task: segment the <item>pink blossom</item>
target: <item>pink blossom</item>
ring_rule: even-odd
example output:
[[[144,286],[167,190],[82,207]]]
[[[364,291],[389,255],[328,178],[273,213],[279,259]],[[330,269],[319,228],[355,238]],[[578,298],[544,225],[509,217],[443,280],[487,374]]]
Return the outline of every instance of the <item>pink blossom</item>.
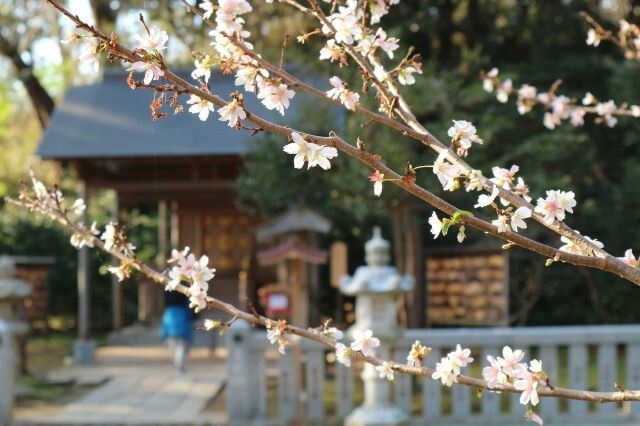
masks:
[[[514,370],[518,367],[520,362],[525,355],[523,351],[518,349],[514,351],[508,346],[504,346],[502,352],[503,357],[498,357],[497,361],[500,366],[505,374],[512,374]]]
[[[219,5],[218,14],[226,14],[230,15],[235,16],[248,13],[252,11],[251,5],[245,0],[219,0],[218,3]]]
[[[543,426],[544,423],[542,419],[537,413],[533,412],[533,410],[528,410],[526,414],[525,413],[525,418],[541,426]]]
[[[341,92],[345,90],[345,85],[343,81],[338,77],[334,76],[329,79],[330,83],[333,87],[333,88],[326,92],[327,96],[331,98],[332,99],[336,99],[340,96]]]
[[[399,39],[392,37],[388,37],[386,32],[379,27],[377,31],[376,30],[374,45],[379,47],[387,54],[390,59],[393,59],[394,55],[394,51],[399,48]]]
[[[448,354],[448,358],[452,360],[453,370],[458,376],[460,373],[460,369],[465,367],[474,360],[470,355],[471,351],[467,348],[463,350],[459,344],[456,347],[455,351],[453,351]]]
[[[269,109],[274,109],[284,115],[284,109],[288,108],[290,104],[290,100],[295,94],[294,90],[289,90],[287,85],[281,83],[276,85],[269,84],[259,89],[258,98],[262,99],[262,103]]]
[[[340,98],[341,103],[349,110],[355,110],[361,96],[357,93],[346,90],[341,93]]]
[[[505,383],[506,379],[506,375],[504,374],[500,365],[498,361],[492,356],[488,354],[487,359],[490,363],[490,366],[484,367],[482,371],[483,378],[487,383],[488,388],[493,388],[500,384]]]
[[[572,191],[567,191],[551,190],[546,192],[547,196],[547,199],[538,198],[535,212],[544,216],[544,221],[549,224],[555,220],[562,221],[565,219],[565,211],[573,213],[572,209],[576,206],[575,195]]]

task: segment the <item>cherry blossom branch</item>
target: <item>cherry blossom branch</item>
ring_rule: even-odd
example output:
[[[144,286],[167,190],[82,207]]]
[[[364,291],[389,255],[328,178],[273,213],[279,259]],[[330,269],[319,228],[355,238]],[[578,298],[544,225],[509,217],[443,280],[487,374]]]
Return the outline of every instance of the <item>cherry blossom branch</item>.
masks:
[[[193,296],[190,288],[182,284],[173,286],[167,273],[160,272],[137,259],[131,247],[126,241],[126,237],[111,235],[107,237],[98,238],[96,230],[90,230],[83,224],[77,223],[70,218],[69,213],[84,210],[84,203],[77,200],[71,208],[65,208],[62,201],[62,196],[56,189],[48,190],[34,178],[34,191],[24,185],[19,200],[7,198],[8,202],[30,211],[39,213],[58,223],[71,232],[80,244],[99,249],[114,257],[127,268],[139,271],[157,284],[174,289],[187,297]],[[254,313],[246,312],[214,297],[205,296],[206,308],[225,312],[233,318],[225,323],[220,322],[216,327],[226,327],[238,319],[242,319],[254,325],[259,325],[272,329],[276,323],[279,332],[299,336],[319,343],[332,350],[338,349],[340,344],[317,329],[305,329]],[[599,403],[629,401],[640,401],[640,391],[622,390],[615,392],[595,392],[548,386],[537,388],[537,395],[545,397],[558,397]],[[437,370],[426,367],[419,367],[387,361],[370,354],[363,347],[361,351],[350,351],[350,358],[362,360],[375,366],[385,366],[393,371],[401,373],[432,378]],[[519,393],[523,390],[507,384],[495,384],[490,387],[484,380],[457,374],[455,382],[481,390]],[[428,352],[423,352],[419,359],[425,357]],[[108,228],[114,229],[111,223]]]
[[[560,261],[600,269],[617,274],[640,286],[640,270],[612,256],[585,239],[562,222],[547,223],[541,214],[533,213],[533,217],[545,226],[559,234],[570,238],[597,256],[583,256],[569,253],[540,243],[508,230],[500,232],[496,226],[470,215],[460,220],[461,224],[468,224],[481,230],[503,238],[512,243],[543,255],[554,261]],[[360,160],[374,169],[384,173],[388,179],[394,179],[394,183],[447,214],[453,215],[458,209],[418,185],[412,179],[404,179],[381,162],[379,157],[354,147],[335,134],[330,137],[323,137],[310,135],[306,138],[313,143],[334,147]],[[108,37],[69,12],[55,0],[46,0],[58,10],[73,21],[77,26],[105,42],[111,55],[132,63],[142,60],[147,60],[144,56],[121,45],[114,36]],[[172,72],[163,62],[162,69],[164,78],[176,84],[180,89],[221,108],[227,106],[228,102],[207,90],[193,86]],[[497,188],[499,196],[516,206],[523,207],[533,210],[533,205],[512,192],[498,186],[484,177],[482,186],[493,190]],[[245,110],[247,119],[257,124],[261,128],[270,132],[290,137],[293,132],[290,128],[277,125],[261,118]],[[445,153],[457,165],[472,174],[473,169],[446,147],[425,129],[426,134],[421,137],[428,140],[435,149]]]
[[[580,14],[591,26],[587,34],[586,44],[597,48],[602,40],[608,41],[619,47],[623,52],[626,59],[640,61],[640,27],[625,20],[620,20],[618,28],[616,32],[610,31],[605,29],[592,17],[588,13],[583,11]]]
[[[241,50],[257,64],[262,68],[282,78],[292,86],[297,87],[312,95],[317,97],[327,103],[342,107],[343,103],[337,99],[327,96],[325,91],[320,90],[312,86],[285,70],[284,68],[275,66],[254,52],[246,48],[247,47],[232,36],[227,36],[228,40]],[[444,150],[446,147],[437,140],[427,138],[425,133],[421,133],[394,119],[374,112],[358,104],[351,111],[360,114],[368,120],[377,122],[395,130],[404,136],[408,136],[421,142],[425,145],[431,147],[436,141],[438,143],[436,151]],[[194,13],[199,15],[211,28],[216,28],[209,19],[204,18],[204,13],[188,3],[186,0],[181,0],[183,4],[187,7]],[[306,8],[294,2],[287,2],[288,4],[300,6],[299,10],[311,12]]]
[[[564,120],[568,121],[575,127],[584,126],[584,119],[587,114],[596,116],[594,120],[596,124],[605,124],[609,127],[614,127],[618,121],[616,116],[640,117],[640,106],[623,103],[619,106],[612,100],[601,102],[591,93],[587,92],[582,99],[580,105],[578,100],[557,94],[561,81],[557,79],[546,92],[540,91],[535,87],[524,83],[517,91],[514,87],[511,79],[501,80],[498,75],[500,71],[496,68],[492,68],[488,73],[480,73],[485,91],[496,94],[498,101],[502,103],[507,103],[511,94],[517,94],[517,110],[522,115],[531,112],[535,106],[542,106],[545,111],[543,123],[547,129],[552,130],[561,124]]]

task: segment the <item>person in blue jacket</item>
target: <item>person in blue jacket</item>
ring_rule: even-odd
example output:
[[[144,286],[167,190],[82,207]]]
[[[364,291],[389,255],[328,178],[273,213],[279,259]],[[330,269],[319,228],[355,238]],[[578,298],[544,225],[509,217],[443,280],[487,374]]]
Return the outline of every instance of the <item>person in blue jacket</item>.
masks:
[[[170,292],[165,292],[165,308],[162,318],[162,327],[161,332],[162,338],[166,340],[172,356],[173,364],[177,371],[182,374],[186,372],[185,365],[190,345],[193,335],[192,324],[192,313],[188,306],[188,298],[175,290]]]

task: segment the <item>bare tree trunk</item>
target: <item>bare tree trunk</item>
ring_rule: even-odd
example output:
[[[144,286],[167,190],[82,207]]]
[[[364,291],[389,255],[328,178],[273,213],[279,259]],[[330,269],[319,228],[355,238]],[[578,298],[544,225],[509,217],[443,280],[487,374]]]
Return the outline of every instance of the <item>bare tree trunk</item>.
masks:
[[[41,126],[44,129],[48,124],[55,105],[52,98],[34,74],[32,66],[25,63],[22,59],[16,46],[0,34],[0,53],[9,59],[16,69],[18,78],[23,84],[27,92],[35,111]]]

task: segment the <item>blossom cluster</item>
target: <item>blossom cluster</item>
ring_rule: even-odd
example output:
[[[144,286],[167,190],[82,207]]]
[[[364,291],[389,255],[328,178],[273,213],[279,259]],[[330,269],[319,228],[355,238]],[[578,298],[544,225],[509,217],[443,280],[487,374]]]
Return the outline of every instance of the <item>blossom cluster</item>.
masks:
[[[211,67],[217,63],[216,59],[224,64],[226,70],[235,72],[235,85],[242,86],[249,92],[254,92],[266,108],[278,111],[281,115],[288,108],[295,93],[279,78],[270,78],[269,72],[261,67],[258,61],[252,56],[253,45],[245,40],[252,34],[244,28],[245,20],[240,16],[252,11],[251,5],[245,0],[219,0],[216,5],[210,1],[205,1],[199,5],[204,10],[203,19],[210,19],[215,11],[215,28],[208,33],[213,39],[211,43],[217,54],[217,59],[206,55],[201,59],[195,59],[195,69],[192,74],[193,78],[202,77],[208,82]],[[230,114],[228,110],[218,110],[222,120],[229,118],[229,126],[234,127],[231,120],[237,120],[237,116]]]
[[[534,211],[544,216],[545,223],[550,224],[555,220],[562,221],[565,219],[565,212],[574,213],[572,208],[576,206],[575,194],[571,191],[548,190],[550,191],[546,191],[547,197],[538,199]]]
[[[525,355],[523,351],[518,349],[512,350],[509,346],[505,346],[502,351],[502,357],[495,358],[489,354],[487,357],[490,365],[483,368],[482,373],[484,379],[489,389],[493,389],[501,385],[513,385],[514,388],[522,392],[519,400],[521,404],[526,405],[530,404],[534,406],[538,405],[539,399],[537,388],[540,383],[546,383],[547,375],[542,368],[542,362],[538,360],[531,360],[529,365],[521,362]],[[527,417],[533,421],[542,424],[542,420],[530,410]]]
[[[588,114],[595,115],[594,123],[603,124],[613,128],[618,122],[617,116],[627,116],[640,117],[640,106],[623,104],[619,106],[612,100],[604,102],[600,101],[588,91],[580,101],[556,93],[560,82],[555,82],[547,92],[541,92],[535,87],[528,84],[524,84],[516,90],[511,79],[501,81],[498,76],[500,71],[495,67],[488,72],[482,74],[483,88],[490,93],[495,92],[498,101],[504,103],[508,102],[509,96],[514,93],[517,95],[517,108],[519,113],[523,115],[531,111],[536,105],[540,105],[545,111],[543,122],[544,126],[551,130],[562,124],[563,121],[568,121],[575,127],[582,126],[585,122],[584,117]]]
[[[334,87],[326,92],[327,96],[332,99],[339,99],[342,104],[349,110],[355,110],[356,106],[359,101],[359,94],[351,91],[347,90],[346,85],[339,77],[333,76],[330,80],[330,84]]]
[[[180,284],[185,283],[189,286],[189,297],[190,305],[197,313],[206,307],[206,299],[209,286],[208,282],[215,276],[215,269],[208,267],[209,258],[204,254],[197,260],[195,256],[189,253],[189,247],[186,247],[181,251],[174,249],[168,263],[175,264],[169,272],[169,280],[164,290],[171,291],[176,289]]]
[[[465,367],[474,360],[470,355],[471,353],[470,348],[462,349],[458,343],[455,350],[448,353],[446,357],[441,358],[441,361],[436,364],[436,368],[432,375],[432,379],[436,380],[440,380],[442,384],[451,387],[453,383],[457,381],[457,377],[461,374],[461,368]]]

